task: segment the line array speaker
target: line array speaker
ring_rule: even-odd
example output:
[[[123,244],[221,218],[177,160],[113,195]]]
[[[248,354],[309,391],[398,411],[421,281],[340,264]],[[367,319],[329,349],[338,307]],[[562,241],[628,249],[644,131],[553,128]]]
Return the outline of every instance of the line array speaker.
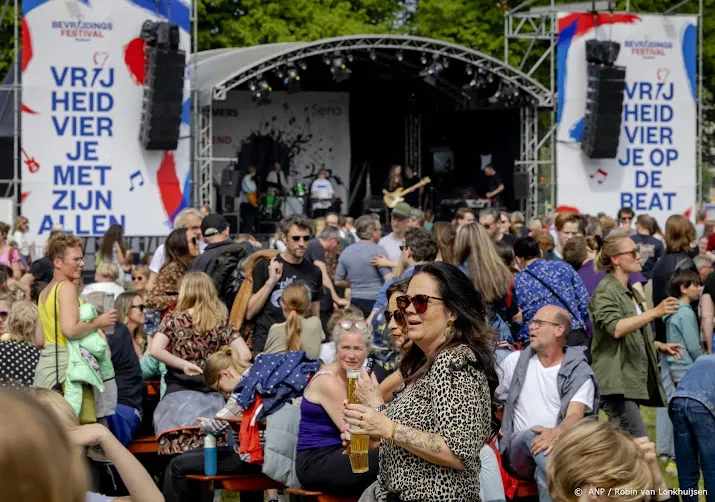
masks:
[[[588,78],[586,112],[584,119],[584,129],[581,141],[581,149],[588,158],[615,158],[617,154],[621,127],[622,113],[625,85],[625,67],[596,64],[590,63],[588,67]]]

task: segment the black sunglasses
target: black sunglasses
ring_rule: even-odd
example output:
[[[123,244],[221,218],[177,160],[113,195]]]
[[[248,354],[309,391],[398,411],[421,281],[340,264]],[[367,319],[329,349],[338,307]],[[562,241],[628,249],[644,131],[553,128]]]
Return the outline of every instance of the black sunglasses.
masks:
[[[312,238],[309,236],[291,236],[291,239],[295,242],[301,241],[302,240],[306,242],[310,240]]]
[[[396,299],[398,308],[404,312],[408,308],[410,304],[414,305],[417,314],[421,314],[426,311],[430,300],[435,300],[444,301],[443,299],[436,297],[432,297],[428,295],[419,294],[411,297],[407,295],[400,296]]]
[[[146,306],[145,304],[142,304],[138,305],[133,305],[129,308],[136,308],[140,310],[142,312],[144,312],[146,308]]]
[[[405,323],[405,319],[404,312],[398,309],[393,312],[386,310],[384,313],[386,321],[388,325],[393,317],[396,323],[401,325]]]

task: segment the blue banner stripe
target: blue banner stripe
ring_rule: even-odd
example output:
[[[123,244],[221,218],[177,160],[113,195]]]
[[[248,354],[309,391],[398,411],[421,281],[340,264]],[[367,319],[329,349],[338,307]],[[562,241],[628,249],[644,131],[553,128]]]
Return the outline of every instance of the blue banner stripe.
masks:
[[[696,71],[697,59],[696,55],[697,47],[697,29],[695,25],[689,24],[684,28],[682,39],[682,52],[684,68],[687,76],[691,93],[693,100],[697,99]]]
[[[27,14],[35,8],[40,6],[46,3],[51,0],[24,0],[22,3],[22,14],[23,16]]]
[[[557,94],[557,115],[556,119],[557,125],[560,124],[564,105],[567,73],[567,62],[569,50],[574,36],[577,30],[578,22],[579,21],[575,20],[559,32],[557,46],[557,84],[556,88]]]
[[[155,0],[127,0],[139,7],[149,11],[157,15],[161,16],[178,25],[185,32],[190,33],[190,8],[178,0],[174,0],[169,3],[169,0],[159,0],[158,11]]]

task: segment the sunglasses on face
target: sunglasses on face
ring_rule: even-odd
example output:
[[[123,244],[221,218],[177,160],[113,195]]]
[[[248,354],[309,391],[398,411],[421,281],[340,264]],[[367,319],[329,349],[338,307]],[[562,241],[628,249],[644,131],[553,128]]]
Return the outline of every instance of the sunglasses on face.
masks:
[[[7,311],[0,311],[0,320],[6,320],[9,316],[9,312]]]
[[[621,218],[621,222],[628,222],[632,221],[632,217],[626,216],[625,216]]]
[[[432,297],[428,295],[419,294],[411,297],[407,295],[404,295],[397,298],[397,304],[399,309],[404,312],[409,306],[411,304],[413,305],[417,314],[421,314],[426,311],[430,300],[444,301],[440,298],[436,297]]]
[[[144,310],[145,312],[146,306],[145,304],[142,304],[138,305],[133,305],[129,308],[134,308],[139,309],[143,314]]]
[[[132,279],[134,281],[139,281],[144,280],[144,277],[142,276],[133,276]]]
[[[617,254],[618,256],[625,255],[629,255],[635,258],[639,255],[640,255],[640,248],[641,247],[637,246],[635,248],[629,251],[622,252]]]
[[[345,321],[341,321],[339,325],[342,330],[348,330],[354,328],[360,331],[367,331],[367,323],[361,320],[357,321],[343,320]]]
[[[305,242],[309,241],[311,237],[309,236],[292,236],[290,237],[292,241],[297,242],[301,241],[301,240]]]
[[[403,250],[407,249],[407,246],[403,244],[404,245],[400,245],[399,247],[400,251],[405,251]]]
[[[389,324],[393,318],[397,324],[405,324],[405,319],[404,312],[398,309],[391,312],[387,310],[384,313],[386,321]]]

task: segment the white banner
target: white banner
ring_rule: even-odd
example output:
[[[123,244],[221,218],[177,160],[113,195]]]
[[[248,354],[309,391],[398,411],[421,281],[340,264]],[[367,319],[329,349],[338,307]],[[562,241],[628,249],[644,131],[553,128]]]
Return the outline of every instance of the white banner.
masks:
[[[144,20],[170,20],[180,26],[180,48],[190,54],[188,0],[99,0],[25,0],[23,4],[22,99],[22,214],[30,219],[30,237],[41,244],[55,225],[80,236],[102,235],[112,223],[122,224],[126,235],[166,235],[176,213],[188,205],[190,197],[189,80],[185,78],[183,111],[179,147],[175,152],[145,151],[139,142],[144,76],[144,43],[139,37]]]
[[[559,15],[558,62],[557,82],[558,92],[557,119],[557,202],[560,207],[571,207],[582,213],[595,214],[603,211],[614,216],[620,207],[631,207],[637,214],[648,213],[662,223],[672,214],[694,215],[696,192],[696,84],[697,18],[692,16],[665,16],[628,14],[600,15],[568,13]],[[585,42],[592,39],[620,42],[621,48],[616,64],[626,67],[626,81],[619,147],[617,159],[589,159],[581,152],[580,143],[584,127],[587,81],[587,64],[585,56]]]
[[[257,165],[259,181],[263,182],[273,162],[281,163],[289,185],[304,184],[309,188],[319,169],[326,168],[337,195],[343,201],[343,213],[347,210],[347,198],[349,194],[351,152],[348,93],[314,92],[300,92],[293,94],[281,91],[271,93],[271,102],[260,106],[253,102],[249,91],[228,92],[226,101],[213,101],[213,157],[240,159],[240,168],[245,169],[249,164]],[[214,166],[214,176],[218,180],[227,162],[216,162]]]

